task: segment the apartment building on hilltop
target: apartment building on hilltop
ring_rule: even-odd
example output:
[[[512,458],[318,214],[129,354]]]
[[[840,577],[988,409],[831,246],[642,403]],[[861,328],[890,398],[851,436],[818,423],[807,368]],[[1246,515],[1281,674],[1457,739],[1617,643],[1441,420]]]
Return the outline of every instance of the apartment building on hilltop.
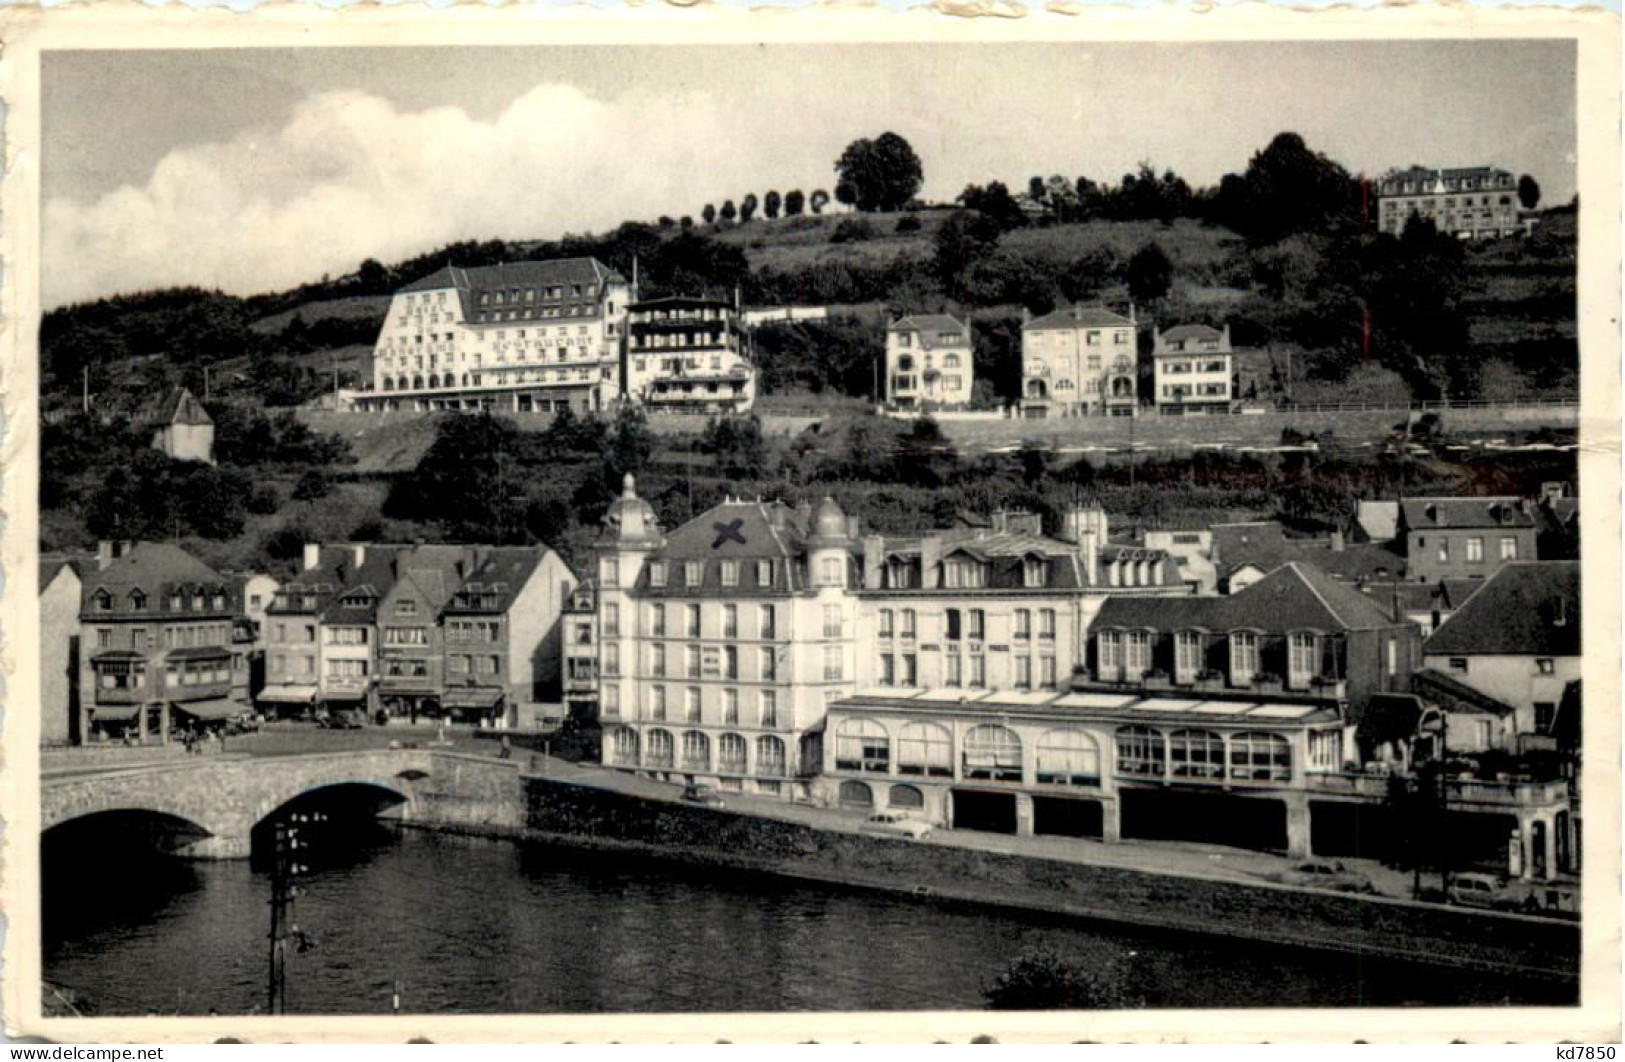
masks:
[[[971,401],[975,382],[972,332],[968,325],[949,315],[922,315],[905,316],[889,324],[886,331],[884,400],[889,405],[907,409],[931,407],[963,407]]]
[[[1137,408],[1137,327],[1133,307],[1126,317],[1106,309],[1073,305],[1023,323],[1023,375],[1020,405],[1022,417],[1047,418],[1075,416],[1133,416]]]
[[[708,413],[743,413],[754,404],[756,387],[755,372],[748,355],[746,332],[740,323],[737,307],[727,300],[692,297],[674,297],[634,303],[630,308],[627,343],[624,394],[653,411]]]
[[[1481,166],[1437,169],[1417,167],[1391,171],[1375,181],[1378,229],[1398,236],[1412,215],[1434,223],[1439,231],[1464,239],[1483,239],[1520,234],[1528,230],[1521,217],[1516,178],[1509,172],[1495,167]]]
[[[1228,324],[1222,331],[1205,325],[1181,325],[1153,332],[1153,397],[1158,413],[1165,415],[1218,414],[1229,413],[1234,396],[1234,361]]]

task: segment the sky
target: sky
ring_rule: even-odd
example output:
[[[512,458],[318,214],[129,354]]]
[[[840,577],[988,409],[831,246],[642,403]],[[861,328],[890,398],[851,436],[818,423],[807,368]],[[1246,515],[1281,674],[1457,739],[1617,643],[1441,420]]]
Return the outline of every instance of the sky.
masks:
[[[968,184],[1000,179],[1015,188],[1037,173],[1115,182],[1145,159],[1197,186],[1215,183],[1286,129],[1355,172],[1374,175],[1394,165],[1495,165],[1537,178],[1547,203],[1565,202],[1575,193],[1575,46],[1566,41],[599,46],[51,52],[42,71],[42,296],[46,306],[183,283],[248,295],[352,271],[365,257],[390,262],[460,239],[528,239],[604,230],[624,221],[699,214],[705,204],[773,190],[834,188],[834,161],[849,141],[893,130],[911,143],[923,162],[925,199],[949,201]]]

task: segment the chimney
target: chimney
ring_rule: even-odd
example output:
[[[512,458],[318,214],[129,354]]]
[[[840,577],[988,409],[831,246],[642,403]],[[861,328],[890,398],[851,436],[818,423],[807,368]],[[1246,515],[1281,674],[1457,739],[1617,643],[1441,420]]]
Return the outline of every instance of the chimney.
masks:
[[[1231,349],[1230,325],[1227,321],[1222,329],[1221,350],[1227,351]]]
[[[303,570],[310,570],[316,568],[320,563],[321,548],[319,543],[305,543],[303,547]]]
[[[861,535],[861,522],[859,517],[850,515],[847,519],[847,535],[849,539],[857,540]]]
[[[1330,548],[1332,552],[1340,553],[1344,551],[1345,546],[1344,533],[1339,529],[1334,529],[1330,535]]]
[[[1128,317],[1131,324],[1137,324],[1137,310],[1134,302],[1130,300]]]
[[[365,559],[366,549],[365,544],[355,543],[350,546],[353,566],[358,570],[363,564]]]
[[[882,536],[872,534],[864,536],[862,540],[863,558],[863,586],[867,588],[880,588],[882,581],[882,574],[884,563],[884,540]]]
[[[921,588],[934,589],[939,585],[939,573],[942,551],[942,541],[939,535],[932,535],[922,538],[920,548],[921,574]]]

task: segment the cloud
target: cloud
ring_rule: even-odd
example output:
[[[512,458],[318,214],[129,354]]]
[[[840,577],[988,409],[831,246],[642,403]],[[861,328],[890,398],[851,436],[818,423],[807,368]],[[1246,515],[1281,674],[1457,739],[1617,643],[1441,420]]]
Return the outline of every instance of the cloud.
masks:
[[[456,106],[404,112],[382,97],[347,90],[314,95],[296,107],[281,126],[249,129],[227,141],[178,147],[162,158],[141,187],[124,186],[91,202],[55,197],[45,205],[43,296],[47,306],[120,292],[191,283],[247,295],[351,271],[366,257],[392,261],[462,238],[537,238],[610,227],[628,218],[697,212],[704,202],[766,190],[785,156],[769,149],[746,159],[730,147],[740,133],[725,104],[705,95],[625,97],[610,105],[569,86],[543,84],[523,94],[493,119],[480,122]],[[787,135],[760,112],[751,121],[758,149]]]

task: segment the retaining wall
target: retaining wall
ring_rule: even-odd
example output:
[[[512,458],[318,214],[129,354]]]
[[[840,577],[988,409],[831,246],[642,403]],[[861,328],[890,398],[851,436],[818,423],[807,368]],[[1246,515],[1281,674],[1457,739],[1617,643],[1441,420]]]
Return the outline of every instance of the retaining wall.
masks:
[[[1281,944],[1357,952],[1384,958],[1437,963],[1572,981],[1578,980],[1579,926],[1569,923],[1422,904],[1073,863],[823,830],[800,824],[526,777],[526,825],[531,836],[592,847],[621,848],[690,863],[755,870],[795,877],[1046,911],[1140,926],[1218,934]]]

